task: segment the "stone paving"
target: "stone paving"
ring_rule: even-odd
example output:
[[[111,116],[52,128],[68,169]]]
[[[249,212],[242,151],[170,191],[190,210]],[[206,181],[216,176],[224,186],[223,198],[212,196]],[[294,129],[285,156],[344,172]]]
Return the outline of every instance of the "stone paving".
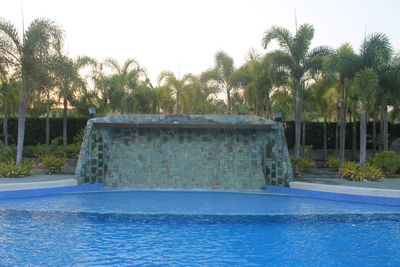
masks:
[[[350,186],[359,187],[371,188],[390,189],[400,190],[400,175],[398,174],[393,175],[393,177],[387,178],[380,181],[372,182],[374,181],[363,181],[365,182],[350,181],[339,177],[333,170],[326,168],[322,168],[320,169],[313,169],[306,173],[304,173],[302,177],[297,177],[293,180],[295,181],[313,183],[332,185]]]

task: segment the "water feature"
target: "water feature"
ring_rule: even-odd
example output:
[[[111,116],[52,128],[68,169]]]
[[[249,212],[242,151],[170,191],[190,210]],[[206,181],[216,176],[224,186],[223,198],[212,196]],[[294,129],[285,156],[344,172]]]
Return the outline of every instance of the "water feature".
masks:
[[[102,182],[108,187],[160,188],[207,189],[260,189],[267,184],[284,185],[293,177],[282,123],[276,122],[255,116],[223,115],[115,115],[107,117],[97,118],[89,120],[77,167],[76,174],[82,183],[95,183]]]

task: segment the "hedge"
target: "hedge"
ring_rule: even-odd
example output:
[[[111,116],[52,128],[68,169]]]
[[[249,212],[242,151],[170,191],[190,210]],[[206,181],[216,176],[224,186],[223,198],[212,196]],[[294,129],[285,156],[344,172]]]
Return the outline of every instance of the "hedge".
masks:
[[[45,143],[45,118],[26,118],[26,124],[25,145],[35,145],[39,143]],[[306,144],[311,145],[316,149],[323,149],[323,122],[306,122]],[[68,118],[68,144],[71,144],[75,135],[86,126],[88,118]],[[50,118],[50,138],[52,139],[59,136],[62,136],[62,127],[63,123],[62,118]],[[285,122],[285,131],[288,147],[293,149],[294,143],[294,136],[295,130],[293,121]],[[327,123],[328,149],[335,149],[335,139],[336,123]],[[8,123],[9,133],[9,139],[11,144],[16,142],[18,118],[10,118]],[[400,124],[393,124],[389,123],[389,142],[400,136]],[[346,149],[352,149],[352,123],[347,123],[346,130]],[[372,137],[373,124],[369,121],[367,128],[367,134]],[[357,144],[359,141],[359,123],[356,121],[357,133]],[[377,135],[379,135],[379,123],[377,123]],[[0,133],[1,140],[3,140],[2,129]],[[371,149],[371,145],[369,142],[367,149]],[[0,118],[1,124],[2,126],[2,118]]]
[[[45,144],[45,128],[46,118],[26,118],[25,127],[25,135],[24,144],[28,145]],[[69,145],[73,142],[73,138],[81,129],[85,128],[88,118],[68,118],[67,125],[67,141]],[[63,118],[50,118],[50,140],[63,135]],[[9,140],[10,144],[16,144],[17,136],[17,132],[18,118],[9,118],[8,122],[8,126]],[[4,137],[2,127],[3,120],[1,117],[1,132],[0,130],[1,141],[4,141]]]
[[[323,149],[323,122],[306,122],[306,145],[312,145],[316,149]],[[295,125],[293,121],[285,122],[285,132],[287,140],[288,147],[293,149],[295,141]],[[336,129],[336,123],[327,123],[327,141],[328,149],[335,149]],[[389,139],[389,143],[395,139],[400,137],[400,124],[396,124],[388,123]],[[352,149],[353,123],[346,123],[346,149]],[[368,122],[367,127],[367,149],[372,149],[372,144],[373,143],[369,142],[372,136],[373,128],[373,122]],[[357,135],[356,139],[357,141],[357,145],[359,148],[359,122],[356,122]],[[377,137],[380,133],[380,126],[378,122],[376,125]]]

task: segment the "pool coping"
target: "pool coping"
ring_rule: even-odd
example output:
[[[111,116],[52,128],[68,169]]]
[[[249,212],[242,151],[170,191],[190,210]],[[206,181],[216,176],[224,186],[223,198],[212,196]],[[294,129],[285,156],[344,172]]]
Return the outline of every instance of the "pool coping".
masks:
[[[381,189],[373,188],[363,188],[347,186],[326,185],[301,182],[291,182],[289,187],[271,186],[273,185],[267,186],[266,191],[273,193],[277,193],[291,195],[322,199],[360,203],[396,206],[400,206],[400,190]]]

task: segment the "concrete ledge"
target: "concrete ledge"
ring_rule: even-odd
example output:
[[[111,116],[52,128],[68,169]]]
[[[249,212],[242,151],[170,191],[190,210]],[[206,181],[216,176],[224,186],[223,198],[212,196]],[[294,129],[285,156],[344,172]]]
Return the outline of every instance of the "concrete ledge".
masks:
[[[46,188],[62,187],[69,186],[74,186],[78,184],[77,179],[65,179],[61,180],[49,181],[44,181],[16,183],[4,183],[0,184],[0,191],[4,191],[23,190],[37,189]]]
[[[313,198],[322,199],[351,202],[371,204],[387,205],[396,206],[400,206],[400,197],[381,196],[367,195],[362,195],[341,193],[333,192],[332,190],[328,191],[321,191],[308,189],[292,188],[276,186],[269,186],[265,189],[269,192],[309,197]],[[343,187],[341,186],[335,186],[325,185],[325,190],[328,190],[329,187]],[[386,190],[384,189],[375,189],[378,190]],[[389,190],[392,191],[399,191],[397,190]],[[309,184],[308,182],[303,184]]]
[[[289,182],[290,188],[310,190],[325,192],[358,195],[373,196],[390,197],[395,197],[400,198],[400,190],[373,188],[359,187],[347,186],[331,185],[321,184],[302,182]]]

